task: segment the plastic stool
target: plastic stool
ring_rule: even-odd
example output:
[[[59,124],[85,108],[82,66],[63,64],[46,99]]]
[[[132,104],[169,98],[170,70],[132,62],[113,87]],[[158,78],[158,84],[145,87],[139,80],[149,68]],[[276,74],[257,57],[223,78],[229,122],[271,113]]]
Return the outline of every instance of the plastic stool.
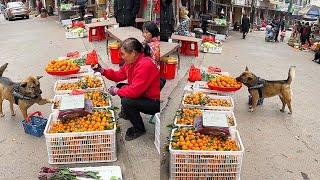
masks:
[[[89,30],[89,34],[88,39],[89,37],[89,42],[96,41],[101,41],[105,39],[106,38],[104,28],[104,26],[100,27],[90,27]],[[95,32],[95,33],[92,32],[96,31]]]
[[[181,53],[184,55],[189,56],[193,56],[198,57],[198,44],[197,42],[183,41],[182,40],[181,49]],[[192,49],[192,44],[194,47],[194,49]]]

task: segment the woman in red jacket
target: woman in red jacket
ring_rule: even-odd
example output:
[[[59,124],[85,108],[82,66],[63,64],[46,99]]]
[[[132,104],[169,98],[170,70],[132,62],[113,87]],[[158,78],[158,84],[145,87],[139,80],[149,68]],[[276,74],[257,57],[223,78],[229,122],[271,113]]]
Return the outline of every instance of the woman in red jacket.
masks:
[[[96,71],[100,71],[103,76],[110,80],[117,82],[127,80],[129,84],[119,83],[116,87],[112,86],[109,89],[109,93],[114,96],[117,95],[121,98],[122,111],[118,116],[129,120],[134,125],[127,130],[125,138],[128,141],[135,139],[142,135],[146,132],[140,112],[152,115],[160,111],[160,75],[157,67],[149,57],[145,57],[143,45],[135,38],[129,38],[122,43],[121,50],[121,57],[125,60],[125,64],[117,71],[110,69],[103,69],[100,65],[96,68],[92,68]]]

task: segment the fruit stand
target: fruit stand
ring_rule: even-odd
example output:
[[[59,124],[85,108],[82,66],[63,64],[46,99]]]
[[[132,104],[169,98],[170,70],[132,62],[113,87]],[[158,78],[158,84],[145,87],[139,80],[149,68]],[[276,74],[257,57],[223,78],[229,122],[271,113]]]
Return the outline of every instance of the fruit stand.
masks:
[[[87,64],[92,64],[96,63],[92,57],[95,51],[88,53],[77,53],[79,52],[68,53],[67,57],[50,61],[45,69],[48,74],[58,77],[68,77],[65,79],[57,79],[53,88],[55,93],[54,102],[51,108],[52,112],[49,117],[48,122],[44,131],[48,154],[49,164],[63,164],[82,163],[105,162],[112,162],[117,160],[116,141],[116,124],[114,112],[109,108],[113,106],[110,96],[106,91],[105,84],[103,78],[99,75],[89,72],[81,74],[80,70]],[[73,76],[72,78],[68,76]]]
[[[174,127],[171,133],[170,138],[169,150],[170,154],[170,179],[174,180],[179,179],[205,179],[209,177],[213,179],[240,179],[241,170],[244,148],[237,127],[237,122],[234,112],[234,105],[233,98],[228,94],[233,94],[241,88],[241,83],[238,82],[226,72],[222,73],[220,68],[213,67],[209,67],[205,72],[201,74],[197,82],[203,82],[207,85],[207,89],[203,92],[191,85],[186,88],[188,92],[184,94],[180,109],[177,110],[174,121]],[[218,91],[220,96],[211,94],[216,94]]]

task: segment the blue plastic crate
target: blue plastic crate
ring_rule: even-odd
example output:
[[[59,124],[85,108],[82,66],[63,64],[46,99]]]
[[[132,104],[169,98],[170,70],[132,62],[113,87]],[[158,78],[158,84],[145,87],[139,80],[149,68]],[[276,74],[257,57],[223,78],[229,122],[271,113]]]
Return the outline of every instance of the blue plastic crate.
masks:
[[[36,113],[32,113],[28,116],[27,120],[23,120],[22,122],[24,129],[25,133],[38,137],[41,137],[43,134],[45,127],[47,123],[47,119],[43,118],[41,112],[34,112]],[[35,116],[35,114],[38,114],[38,116]]]

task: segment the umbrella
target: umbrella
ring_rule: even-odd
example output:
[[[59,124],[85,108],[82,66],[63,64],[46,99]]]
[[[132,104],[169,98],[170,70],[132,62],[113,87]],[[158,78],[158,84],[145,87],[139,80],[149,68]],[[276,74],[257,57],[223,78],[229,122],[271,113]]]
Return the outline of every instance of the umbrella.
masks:
[[[320,16],[320,7],[313,5],[311,6],[309,6],[301,9],[298,13],[300,15],[316,16]]]

